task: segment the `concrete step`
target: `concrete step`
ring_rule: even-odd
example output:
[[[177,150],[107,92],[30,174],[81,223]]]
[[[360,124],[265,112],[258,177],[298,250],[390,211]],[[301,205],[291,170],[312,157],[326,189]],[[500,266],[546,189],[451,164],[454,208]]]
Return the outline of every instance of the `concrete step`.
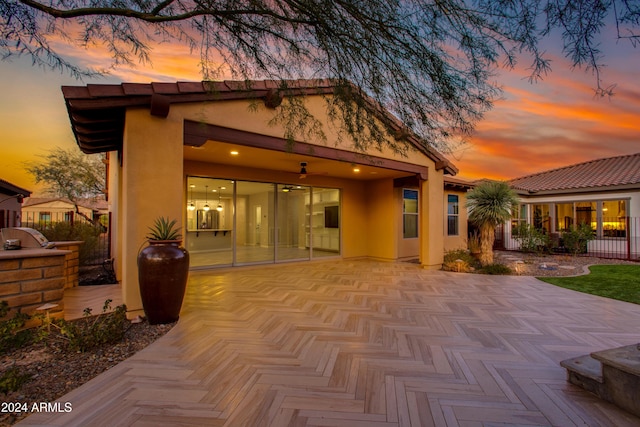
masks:
[[[604,396],[606,392],[603,384],[602,365],[600,362],[589,355],[585,355],[578,357],[565,360],[559,364],[567,370],[567,380],[571,383],[580,387],[606,400]]]
[[[605,400],[610,402],[640,417],[640,344],[631,345],[597,352],[575,358],[565,360],[561,362],[561,366],[567,369],[567,380],[573,384],[577,385]]]

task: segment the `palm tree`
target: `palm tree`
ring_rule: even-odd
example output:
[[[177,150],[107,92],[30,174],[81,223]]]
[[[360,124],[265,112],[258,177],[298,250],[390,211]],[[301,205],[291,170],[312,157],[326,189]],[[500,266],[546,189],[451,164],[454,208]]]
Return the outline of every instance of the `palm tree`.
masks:
[[[511,218],[513,208],[518,202],[518,198],[515,192],[506,182],[490,181],[486,181],[476,187],[467,194],[467,206],[469,209],[469,221],[478,227],[480,231],[481,248],[480,261],[481,265],[485,266],[493,263],[493,246],[495,239],[495,227]]]

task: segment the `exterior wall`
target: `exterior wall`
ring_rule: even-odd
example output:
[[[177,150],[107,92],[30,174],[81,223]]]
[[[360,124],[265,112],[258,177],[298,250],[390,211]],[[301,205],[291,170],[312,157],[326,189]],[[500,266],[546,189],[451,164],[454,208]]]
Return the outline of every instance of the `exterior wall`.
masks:
[[[150,116],[148,109],[136,109],[127,111],[124,134],[122,177],[122,188],[126,189],[121,198],[118,232],[118,238],[122,239],[122,245],[120,261],[122,263],[123,301],[127,306],[130,317],[143,313],[138,283],[137,260],[138,252],[145,242],[149,226],[153,225],[155,219],[162,216],[177,220],[183,225],[184,206],[186,202],[183,198],[184,189],[183,178],[183,145],[182,118],[173,112],[165,119]]]
[[[282,128],[268,124],[274,113],[257,102],[257,112],[250,111],[248,100],[191,104],[173,104],[167,118],[152,117],[147,109],[129,109],[126,115],[122,155],[122,165],[113,177],[119,185],[110,185],[110,201],[118,200],[114,223],[116,271],[122,281],[123,300],[132,316],[143,313],[137,275],[137,254],[144,242],[148,227],[160,216],[178,219],[184,232],[186,221],[186,175],[194,175],[285,183],[291,182],[291,175],[271,170],[263,170],[200,162],[183,161],[183,124],[185,119],[277,137],[284,135]],[[389,209],[395,206],[393,180],[367,182],[314,175],[306,178],[305,185],[342,189],[342,256],[346,258],[362,257],[366,256],[392,260],[398,257],[397,223],[401,216],[401,209]],[[420,255],[424,265],[433,268],[441,266],[443,255],[443,172],[435,170],[435,163],[425,155],[413,153],[409,162],[429,167],[429,179],[420,188],[420,210],[422,217],[420,228]],[[332,147],[349,149],[348,142],[337,138],[336,130],[327,125],[325,132]],[[408,158],[386,150],[371,155],[407,162]],[[311,110],[324,111],[324,101],[320,97],[307,100]],[[323,146],[325,141],[308,142]],[[113,161],[111,170],[116,170],[117,162]]]
[[[0,192],[0,228],[13,227],[21,227],[21,205],[13,193],[9,195]]]
[[[430,269],[437,269],[441,268],[444,257],[444,245],[443,226],[445,218],[443,205],[444,195],[444,178],[442,172],[438,173],[430,173],[428,181],[422,181],[421,185],[419,198],[421,217],[419,235],[422,236],[420,240],[420,260],[423,267]]]
[[[468,211],[466,207],[466,192],[449,190],[446,190],[443,198],[444,210],[444,223],[443,227],[444,243],[444,252],[460,249],[467,249],[468,225]],[[459,196],[459,213],[458,217],[459,223],[459,234],[456,236],[449,236],[447,233],[447,196],[450,194]]]
[[[399,218],[401,221],[401,206],[398,210],[398,203],[393,184],[393,180],[377,180],[369,182],[366,187],[367,199],[367,204],[366,229],[362,231],[368,236],[368,248],[366,256],[382,260],[395,260],[398,256],[398,248],[397,225]]]
[[[547,195],[535,196],[520,196],[520,202],[524,204],[535,204],[568,203],[586,201],[599,201],[628,199],[628,216],[632,218],[640,218],[640,190],[632,190],[630,191],[614,191],[582,193],[571,193]],[[597,238],[589,243],[588,248],[588,252],[595,253],[623,254],[627,252],[627,243],[626,239]],[[630,244],[633,257],[637,257],[640,249],[640,233],[637,227],[631,227],[629,231],[630,235]],[[517,248],[519,244],[512,236],[511,231],[511,225],[507,222],[504,227],[505,244],[507,248]],[[531,213],[530,211],[528,221],[532,223]]]
[[[115,259],[114,268],[116,277],[119,281],[123,278],[122,257],[123,239],[118,237],[120,235],[118,232],[122,223],[121,211],[122,197],[121,199],[122,190],[122,175],[120,172],[118,154],[117,152],[110,152],[109,155],[108,183],[109,181],[107,202],[109,212],[111,212],[111,241],[110,243],[112,250],[111,256]]]

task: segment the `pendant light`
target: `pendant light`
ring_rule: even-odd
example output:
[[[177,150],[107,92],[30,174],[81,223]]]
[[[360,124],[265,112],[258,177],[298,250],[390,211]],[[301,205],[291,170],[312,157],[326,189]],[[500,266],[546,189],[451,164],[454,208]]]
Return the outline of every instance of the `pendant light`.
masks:
[[[188,210],[190,211],[194,211],[196,208],[193,202],[193,188],[196,186],[194,185],[190,185],[190,201],[187,207]]]
[[[208,204],[208,186],[205,186],[205,206],[204,204],[203,209],[206,213],[207,212],[211,209],[210,208]]]
[[[216,209],[218,212],[222,212],[223,208],[223,206],[221,204],[221,192],[222,188],[220,186],[219,193],[218,207],[217,205]]]

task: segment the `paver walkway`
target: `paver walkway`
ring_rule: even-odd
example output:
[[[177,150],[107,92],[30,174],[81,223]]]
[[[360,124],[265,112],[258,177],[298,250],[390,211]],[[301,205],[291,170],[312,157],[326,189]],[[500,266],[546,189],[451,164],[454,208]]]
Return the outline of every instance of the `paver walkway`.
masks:
[[[192,273],[181,319],[169,333],[139,353],[59,400],[72,403],[72,412],[33,414],[21,425],[100,426],[268,426],[441,426],[554,425],[623,426],[640,425],[640,420],[567,383],[559,362],[569,357],[640,341],[640,306],[578,293],[546,284],[530,277],[472,275],[423,270],[412,264],[363,261],[329,261]]]

